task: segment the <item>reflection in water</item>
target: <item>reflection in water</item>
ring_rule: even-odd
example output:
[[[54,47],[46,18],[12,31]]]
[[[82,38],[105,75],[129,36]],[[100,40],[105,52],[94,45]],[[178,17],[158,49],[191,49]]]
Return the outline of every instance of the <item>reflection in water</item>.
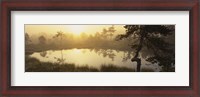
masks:
[[[124,62],[132,58],[132,55],[135,53],[131,52],[124,52],[123,58],[122,61]]]
[[[116,56],[114,52],[114,50],[109,49],[105,50],[107,49],[94,49],[94,52],[98,54],[100,57],[102,55],[104,58],[107,57],[111,59],[113,62],[114,60],[115,55]]]
[[[121,67],[125,67],[132,68],[136,69],[136,64],[135,62],[131,62],[131,58],[133,57],[133,53],[131,52],[125,51],[127,52],[122,51],[118,51],[109,49],[68,49],[66,50],[50,50],[42,52],[36,52],[31,55],[30,56],[38,59],[43,62],[47,62],[58,63],[62,64],[63,63],[73,63],[80,66],[86,65],[97,68],[100,68],[101,65],[106,65],[110,64],[115,65]],[[143,58],[142,60],[142,64],[144,64],[140,67],[145,68],[151,68],[155,70],[155,71],[159,71],[160,69],[160,67],[156,65],[158,64],[153,64],[146,62]],[[152,64],[150,65],[147,64]]]
[[[44,57],[48,54],[47,53],[45,50],[44,52],[40,52],[40,56]]]

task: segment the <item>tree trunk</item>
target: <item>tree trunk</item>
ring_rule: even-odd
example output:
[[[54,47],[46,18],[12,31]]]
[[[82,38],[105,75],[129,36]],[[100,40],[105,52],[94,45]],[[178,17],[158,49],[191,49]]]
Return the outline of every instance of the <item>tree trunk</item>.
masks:
[[[130,61],[134,62],[135,60],[137,63],[137,70],[135,71],[140,72],[141,68],[141,59],[139,58],[134,58]]]
[[[141,51],[142,50],[144,38],[146,34],[145,32],[140,30],[141,32],[140,36],[141,34],[140,40],[138,45],[138,49],[137,47],[134,58],[131,59],[132,62],[136,61],[137,63],[137,72],[140,72],[141,64],[141,60],[142,59],[138,58],[140,50]],[[140,26],[139,27],[140,29]]]

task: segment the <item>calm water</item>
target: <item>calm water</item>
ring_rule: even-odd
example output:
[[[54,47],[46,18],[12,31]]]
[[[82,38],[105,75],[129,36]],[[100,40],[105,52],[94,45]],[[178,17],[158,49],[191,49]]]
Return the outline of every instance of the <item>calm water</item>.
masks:
[[[63,63],[73,63],[80,66],[83,65],[87,65],[93,67],[98,68],[102,65],[106,65],[110,64],[115,65],[121,67],[125,67],[132,68],[136,69],[136,64],[135,62],[131,62],[131,59],[133,54],[130,52],[119,51],[113,50],[107,49],[109,50],[99,49],[68,49],[66,50],[50,50],[42,52],[35,52],[31,55],[30,56],[38,59],[43,62],[49,62],[56,63],[54,62]],[[160,67],[155,64],[153,64],[146,62],[143,58],[142,60],[142,64],[141,68],[151,68],[156,71],[160,71]]]

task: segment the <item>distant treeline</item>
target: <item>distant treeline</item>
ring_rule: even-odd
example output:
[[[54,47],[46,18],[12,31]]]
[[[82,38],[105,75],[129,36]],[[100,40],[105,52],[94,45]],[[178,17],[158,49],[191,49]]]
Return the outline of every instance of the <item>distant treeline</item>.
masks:
[[[119,34],[115,33],[114,27],[110,27],[107,29],[103,29],[102,32],[96,32],[95,34],[91,34],[89,35],[85,33],[82,33],[78,36],[70,33],[66,33],[61,31],[57,32],[53,35],[48,35],[48,32],[41,34],[43,35],[34,36],[30,36],[27,31],[27,33],[25,33],[25,37],[26,51],[42,51],[52,49],[61,49],[80,48],[89,48],[94,49],[92,48],[102,49],[106,49],[125,50],[131,50],[131,48],[129,46],[130,42],[134,40],[130,39],[127,39],[119,41],[117,41],[116,42],[115,37]]]

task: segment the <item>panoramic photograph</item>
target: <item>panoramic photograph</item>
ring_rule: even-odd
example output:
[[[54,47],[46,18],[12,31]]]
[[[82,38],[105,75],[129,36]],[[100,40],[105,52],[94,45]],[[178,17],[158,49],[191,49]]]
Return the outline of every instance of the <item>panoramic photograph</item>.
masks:
[[[81,25],[57,24],[25,24],[24,34],[25,44],[25,72],[175,72],[175,25],[137,25],[127,24],[129,25],[115,24],[106,25],[99,24],[89,25],[85,24]]]

